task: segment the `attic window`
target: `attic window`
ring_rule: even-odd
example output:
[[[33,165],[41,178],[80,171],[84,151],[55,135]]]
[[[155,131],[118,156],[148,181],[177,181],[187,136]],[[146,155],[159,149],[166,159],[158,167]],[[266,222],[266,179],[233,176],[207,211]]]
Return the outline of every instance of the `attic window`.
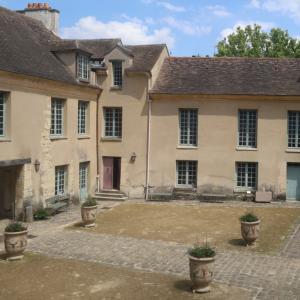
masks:
[[[87,56],[80,54],[78,54],[77,59],[77,71],[79,80],[88,81],[89,81],[89,59]]]
[[[113,77],[113,87],[121,88],[123,83],[122,80],[123,71],[122,70],[122,61],[112,61]]]

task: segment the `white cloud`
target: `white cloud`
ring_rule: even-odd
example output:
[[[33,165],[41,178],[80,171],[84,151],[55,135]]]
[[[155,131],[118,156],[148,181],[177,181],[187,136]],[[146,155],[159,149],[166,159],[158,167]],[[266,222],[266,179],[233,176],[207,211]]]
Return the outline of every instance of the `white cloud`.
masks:
[[[260,0],[251,0],[250,3],[250,7],[259,8],[260,8]]]
[[[172,17],[167,17],[163,19],[164,22],[170,26],[188,35],[195,35],[199,36],[209,34],[211,31],[211,27],[209,26],[199,26],[195,24],[185,20],[179,20]]]
[[[224,6],[218,5],[214,5],[212,6],[207,6],[207,9],[212,12],[215,16],[220,17],[226,17],[230,15],[230,14]]]
[[[142,2],[147,4],[154,3],[159,6],[163,7],[168,10],[174,12],[185,12],[186,10],[187,9],[183,6],[181,6],[175,5],[171,3],[166,1],[150,0],[142,0]]]
[[[275,24],[271,22],[250,21],[249,21],[239,21],[241,22],[237,22],[232,28],[226,28],[222,30],[218,39],[218,40],[226,38],[226,37],[234,32],[235,32],[238,27],[244,28],[248,25],[252,25],[256,24],[261,26],[262,30],[265,31],[269,30],[275,26]]]
[[[124,22],[112,21],[106,23],[96,19],[96,17],[90,16],[81,18],[74,26],[62,28],[62,36],[65,38],[81,38],[85,39],[92,38],[121,38],[124,43],[129,44],[140,44],[163,43],[167,43],[170,48],[174,47],[175,41],[170,29],[166,27],[157,29],[150,31],[148,26],[141,20],[123,15],[124,18],[125,16],[128,20]]]

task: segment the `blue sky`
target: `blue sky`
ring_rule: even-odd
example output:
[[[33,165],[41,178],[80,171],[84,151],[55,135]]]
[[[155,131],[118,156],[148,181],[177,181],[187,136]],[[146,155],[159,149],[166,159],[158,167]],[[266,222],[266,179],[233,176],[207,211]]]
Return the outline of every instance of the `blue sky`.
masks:
[[[180,56],[188,56],[197,54],[204,55],[213,55],[217,41],[228,34],[239,25],[244,26],[248,24],[259,23],[265,31],[273,27],[280,27],[288,30],[292,36],[300,38],[300,0],[188,0],[83,0],[53,0],[48,2],[54,8],[60,10],[61,14],[60,24],[61,36],[67,38],[111,38],[118,37],[122,38],[124,43],[133,44],[167,43],[172,54]],[[0,5],[13,9],[24,9],[29,1],[17,0],[0,0]]]

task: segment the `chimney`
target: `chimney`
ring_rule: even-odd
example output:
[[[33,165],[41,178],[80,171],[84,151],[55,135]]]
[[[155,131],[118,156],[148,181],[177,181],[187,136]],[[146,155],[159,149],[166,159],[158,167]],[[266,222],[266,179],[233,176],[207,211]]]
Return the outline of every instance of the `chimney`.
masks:
[[[27,16],[31,17],[40,21],[44,24],[47,29],[51,31],[57,35],[59,34],[59,19],[60,13],[58,10],[54,9],[51,8],[48,3],[28,3],[27,8],[18,12],[26,15]]]

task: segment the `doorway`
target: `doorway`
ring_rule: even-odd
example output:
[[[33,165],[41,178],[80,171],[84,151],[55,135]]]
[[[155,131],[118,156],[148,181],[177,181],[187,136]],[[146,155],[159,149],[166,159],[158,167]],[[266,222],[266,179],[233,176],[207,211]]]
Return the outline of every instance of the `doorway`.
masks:
[[[298,200],[299,202],[300,198],[300,164],[287,163],[287,200]]]
[[[112,189],[119,190],[120,190],[121,167],[121,158],[119,157],[103,157],[103,189],[112,190]]]

